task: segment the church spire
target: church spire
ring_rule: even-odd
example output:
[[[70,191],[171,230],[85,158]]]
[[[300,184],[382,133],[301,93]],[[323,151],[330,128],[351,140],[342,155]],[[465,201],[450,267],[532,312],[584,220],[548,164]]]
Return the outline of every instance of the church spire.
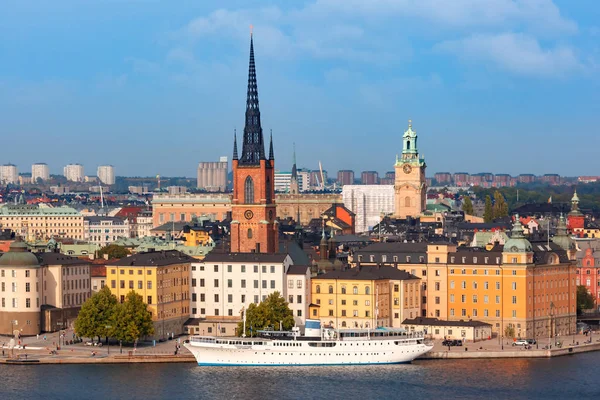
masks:
[[[258,165],[261,160],[265,160],[264,142],[261,124],[258,95],[253,42],[253,37],[251,33],[250,42],[250,51],[248,79],[247,98],[245,118],[245,124],[243,137],[242,154],[240,161],[240,165]]]
[[[270,139],[269,156],[269,160],[274,160],[273,140],[272,133],[272,129],[270,132]]]
[[[238,160],[237,140],[237,136],[236,129],[234,129],[234,141],[233,156],[233,160]]]
[[[296,159],[295,142],[293,144],[293,161],[291,177],[292,180],[296,179],[297,181],[297,170]]]

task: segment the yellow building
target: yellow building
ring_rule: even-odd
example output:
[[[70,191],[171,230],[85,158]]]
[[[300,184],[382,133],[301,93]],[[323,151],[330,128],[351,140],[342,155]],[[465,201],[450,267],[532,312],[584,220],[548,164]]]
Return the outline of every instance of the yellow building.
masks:
[[[198,246],[206,246],[212,243],[212,239],[207,231],[203,227],[195,226],[190,226],[186,225],[183,229],[184,245],[189,247]]]
[[[336,270],[313,278],[311,282],[311,296],[313,305],[310,309],[310,317],[314,319],[319,318],[324,325],[331,326],[337,329],[346,328],[400,327],[403,319],[418,317],[421,306],[420,278],[392,267],[358,267],[341,270]]]
[[[140,253],[120,259],[114,263],[107,265],[107,282],[110,289],[120,302],[124,302],[126,295],[132,290],[141,296],[151,312],[155,331],[154,338],[164,338],[172,334],[177,335],[184,333],[183,325],[190,315],[189,303],[191,263],[197,261],[177,250]]]

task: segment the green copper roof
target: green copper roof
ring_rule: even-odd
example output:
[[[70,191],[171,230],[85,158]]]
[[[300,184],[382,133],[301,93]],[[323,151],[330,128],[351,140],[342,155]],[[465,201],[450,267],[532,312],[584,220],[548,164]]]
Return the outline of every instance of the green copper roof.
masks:
[[[23,241],[17,240],[11,244],[8,252],[4,254],[0,257],[0,266],[18,266],[37,267],[39,266],[39,262],[36,256],[28,251],[27,246]]]
[[[511,233],[512,233],[510,239],[505,242],[504,247],[504,251],[513,253],[530,252],[532,251],[532,247],[530,242],[526,239],[524,235],[524,231],[521,223],[518,214],[515,214],[515,221]]]

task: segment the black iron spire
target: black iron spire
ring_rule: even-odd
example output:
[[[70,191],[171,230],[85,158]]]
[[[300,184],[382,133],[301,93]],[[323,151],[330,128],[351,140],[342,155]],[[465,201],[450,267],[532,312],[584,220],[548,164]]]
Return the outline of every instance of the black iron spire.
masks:
[[[233,160],[238,160],[237,140],[237,136],[236,129],[234,129],[234,141],[233,156]]]
[[[270,132],[270,139],[269,156],[269,160],[274,160],[273,140],[272,135],[272,129]]]
[[[248,80],[247,99],[245,118],[245,124],[243,137],[242,154],[239,164],[256,165],[260,163],[260,161],[265,159],[264,143],[260,117],[258,94],[253,44],[253,38],[251,33],[249,68]]]
[[[296,156],[295,147],[295,143],[293,143],[293,163],[291,175],[291,178],[297,180],[297,173]]]

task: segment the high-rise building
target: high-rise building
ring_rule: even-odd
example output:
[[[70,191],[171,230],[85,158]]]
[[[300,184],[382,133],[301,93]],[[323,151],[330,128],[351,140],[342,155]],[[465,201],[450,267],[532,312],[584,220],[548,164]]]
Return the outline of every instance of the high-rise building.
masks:
[[[225,192],[227,184],[228,162],[227,157],[220,157],[219,162],[200,162],[197,171],[197,186],[199,189],[203,189],[210,192]]]
[[[409,125],[403,136],[403,149],[401,157],[396,159],[395,168],[395,206],[394,217],[403,219],[409,216],[415,217],[421,214],[426,208],[426,199],[427,187],[425,175],[426,165],[424,159],[418,154],[417,139],[417,135],[416,131],[412,130],[412,123],[409,119]]]
[[[374,185],[379,183],[379,179],[378,172],[374,171],[363,171],[361,174],[361,183],[364,185]]]
[[[0,183],[5,185],[13,183],[11,184],[17,183],[19,178],[17,168],[14,164],[5,164],[0,167]]]
[[[104,184],[111,185],[115,184],[115,180],[114,167],[115,166],[109,165],[98,166],[97,173],[98,179]]]
[[[238,157],[236,136],[234,134],[234,143],[232,167],[233,177],[233,187],[231,233],[231,252],[251,252],[274,253],[278,251],[278,225],[276,221],[276,207],[274,193],[274,156],[272,136],[270,142],[268,159],[265,155],[264,142],[260,114],[253,44],[253,39],[251,35],[248,85],[245,118],[245,124],[241,156]]]
[[[452,181],[452,175],[448,172],[438,172],[434,174],[434,178],[437,184],[439,185],[450,184]]]
[[[354,171],[350,170],[339,170],[337,176],[337,180],[339,185],[350,185],[354,184]]]
[[[75,163],[77,164],[70,164],[65,166],[63,170],[64,175],[68,181],[81,182],[83,182],[84,178],[84,169],[83,165],[79,164]]]
[[[49,169],[47,164],[45,163],[37,163],[32,165],[32,173],[31,180],[32,184],[37,182],[38,178],[44,181],[45,181],[49,179]]]

